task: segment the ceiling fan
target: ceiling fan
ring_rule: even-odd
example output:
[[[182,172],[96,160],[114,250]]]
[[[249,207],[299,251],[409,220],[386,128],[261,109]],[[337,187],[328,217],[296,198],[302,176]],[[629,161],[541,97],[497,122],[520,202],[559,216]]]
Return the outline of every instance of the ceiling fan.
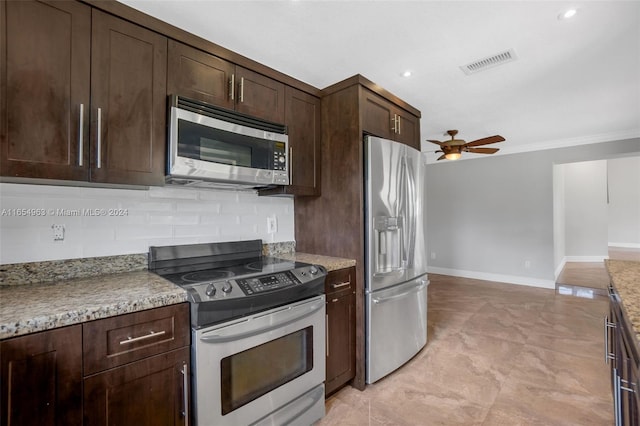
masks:
[[[499,150],[498,148],[474,148],[478,146],[491,144],[506,141],[502,136],[496,135],[476,140],[468,143],[460,139],[454,139],[459,130],[448,130],[447,134],[451,136],[451,140],[443,142],[435,140],[426,140],[429,142],[439,145],[441,149],[434,152],[440,152],[444,153],[437,160],[447,159],[450,160],[455,160],[460,158],[462,152],[469,152],[481,154],[493,154]]]

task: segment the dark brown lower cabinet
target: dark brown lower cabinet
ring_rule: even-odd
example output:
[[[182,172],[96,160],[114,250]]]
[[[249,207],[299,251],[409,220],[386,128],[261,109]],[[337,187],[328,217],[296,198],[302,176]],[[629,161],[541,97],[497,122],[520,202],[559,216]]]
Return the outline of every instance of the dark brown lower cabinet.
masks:
[[[0,342],[0,426],[36,426],[115,425],[158,426],[189,425],[190,391],[190,331],[188,302],[98,320],[8,339]]]
[[[36,333],[10,339],[0,342],[1,383],[0,388],[0,422],[1,426],[18,425],[25,426],[82,425],[82,325],[67,327]]]
[[[326,294],[326,369],[325,394],[329,395],[342,387],[355,377],[355,268],[348,268],[330,272],[327,277],[325,286]]]
[[[638,347],[630,324],[623,311],[618,294],[611,285],[609,289],[610,299],[609,317],[605,318],[606,347],[605,357],[611,366],[612,390],[613,394],[615,426],[635,426],[640,425],[640,377],[639,370],[640,358],[638,352]]]
[[[148,358],[84,378],[84,425],[116,425],[159,426],[188,425],[189,398],[188,394],[189,382],[189,347]]]

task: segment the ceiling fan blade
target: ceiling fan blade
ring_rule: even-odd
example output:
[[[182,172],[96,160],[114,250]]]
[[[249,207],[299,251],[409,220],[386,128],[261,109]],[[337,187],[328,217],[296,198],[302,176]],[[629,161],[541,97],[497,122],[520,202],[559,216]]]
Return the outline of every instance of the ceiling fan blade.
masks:
[[[442,144],[444,143],[436,140],[427,140],[427,141],[438,145],[440,146],[444,145]]]
[[[440,156],[437,160],[437,161],[445,159],[445,155],[444,154]]]
[[[501,142],[506,140],[502,136],[498,135],[495,135],[493,136],[492,136],[476,140],[465,144],[466,147],[471,147],[489,144]]]
[[[464,151],[475,153],[482,154],[493,154],[500,150],[497,148],[468,148]]]

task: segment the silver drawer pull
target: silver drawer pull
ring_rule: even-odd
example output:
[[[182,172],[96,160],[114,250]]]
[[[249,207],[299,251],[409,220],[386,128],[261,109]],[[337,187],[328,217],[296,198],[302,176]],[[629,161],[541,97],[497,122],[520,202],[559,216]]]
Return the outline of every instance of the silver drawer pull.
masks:
[[[332,288],[334,289],[343,287],[348,286],[352,283],[350,281],[346,281],[348,282],[336,283],[331,285]]]
[[[120,345],[128,344],[147,339],[149,338],[158,336],[163,335],[166,333],[164,330],[159,332],[154,332],[152,329],[149,333],[149,334],[133,338],[131,337],[127,337],[127,340],[120,341]]]

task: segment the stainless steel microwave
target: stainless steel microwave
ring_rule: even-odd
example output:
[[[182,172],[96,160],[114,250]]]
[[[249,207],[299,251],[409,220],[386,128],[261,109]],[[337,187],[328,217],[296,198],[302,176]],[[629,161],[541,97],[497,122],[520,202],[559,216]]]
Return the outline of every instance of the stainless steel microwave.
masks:
[[[289,184],[289,171],[288,140],[286,126],[269,122],[204,103],[172,95],[169,99],[169,127],[166,182],[170,184],[217,187],[224,186],[255,188]]]

